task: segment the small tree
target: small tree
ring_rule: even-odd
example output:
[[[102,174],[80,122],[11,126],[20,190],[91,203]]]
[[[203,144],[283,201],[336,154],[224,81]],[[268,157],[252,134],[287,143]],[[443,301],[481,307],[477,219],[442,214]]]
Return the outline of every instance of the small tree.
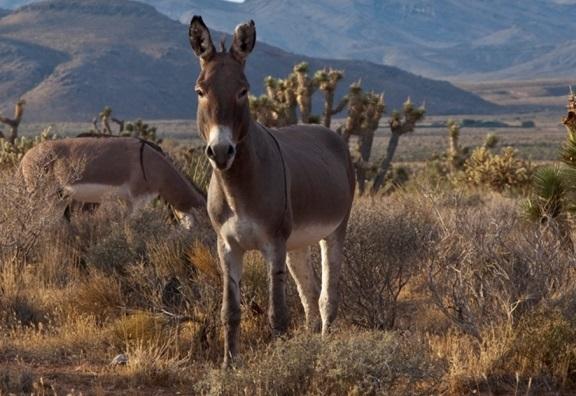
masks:
[[[302,123],[310,123],[311,119],[312,99],[313,94],[315,93],[319,86],[318,82],[315,78],[311,78],[308,76],[309,64],[303,61],[302,63],[295,65],[293,70],[296,76],[297,85],[296,92],[296,98],[300,109],[301,119]]]
[[[284,113],[285,125],[292,125],[298,123],[297,110],[298,106],[297,93],[297,78],[295,74],[291,73],[286,79],[280,80],[279,87],[282,94],[284,109]]]
[[[266,95],[262,95],[258,97],[254,96],[249,97],[250,105],[250,110],[256,121],[266,126],[270,127],[277,126],[277,122],[278,116],[276,103]]]
[[[447,153],[447,158],[452,172],[460,168],[461,158],[461,148],[459,144],[460,130],[460,125],[457,121],[453,120],[449,120],[447,124],[448,130],[448,135],[449,141]]]
[[[111,107],[107,106],[99,113],[100,125],[100,130],[105,134],[111,135],[112,131],[110,125],[110,116],[111,118],[112,111]]]
[[[362,128],[362,124],[364,115],[365,105],[366,102],[364,97],[364,93],[361,87],[361,82],[359,81],[351,84],[347,95],[344,99],[347,105],[347,116],[344,124],[338,128],[338,132],[347,143],[349,140],[351,135],[356,135]]]
[[[99,113],[97,117],[93,118],[92,122],[93,128],[92,132],[98,134],[103,134],[112,135],[113,133],[110,122],[117,124],[119,129],[118,132],[120,134],[124,131],[125,127],[125,121],[116,118],[112,116],[112,108],[109,106],[105,106],[101,112]]]
[[[389,141],[386,155],[380,166],[372,187],[372,193],[377,193],[384,183],[386,175],[389,170],[401,136],[414,131],[417,123],[423,120],[426,112],[424,107],[415,108],[410,99],[408,98],[404,104],[402,112],[395,111],[392,115],[389,124],[391,132],[391,136]]]
[[[378,95],[372,92],[365,95],[364,113],[362,117],[362,121],[359,135],[360,145],[359,143],[360,161],[356,164],[357,176],[357,180],[360,194],[365,193],[366,176],[367,164],[369,163],[375,134],[379,126],[379,122],[385,110],[384,94]]]
[[[119,119],[112,116],[113,111],[110,106],[105,106],[104,108],[92,122],[93,128],[90,132],[77,135],[78,137],[82,137],[98,135],[130,136],[142,139],[158,144],[159,144],[163,141],[156,136],[157,128],[149,125],[141,120],[139,120],[132,122],[128,122]],[[118,132],[115,134],[111,127],[111,122],[118,125]]]
[[[122,136],[130,136],[135,137],[159,144],[163,141],[157,137],[157,128],[146,123],[145,124],[142,120],[138,120],[134,122],[128,122],[125,126],[125,130],[118,133]]]
[[[15,141],[18,136],[18,132],[19,126],[23,117],[24,107],[26,103],[22,98],[16,102],[14,114],[14,118],[11,118],[0,116],[0,123],[7,125],[10,129],[10,134],[6,137],[0,130],[0,137],[8,141],[13,146]]]
[[[343,78],[343,71],[339,70],[325,68],[317,71],[315,75],[315,79],[318,83],[319,89],[324,92],[324,97],[325,99],[322,123],[325,127],[330,128],[332,116],[342,111],[345,107],[347,103],[346,98],[342,99],[337,107],[334,109],[334,98],[337,85]]]
[[[265,78],[266,96],[268,100],[260,98],[263,103],[256,103],[256,108],[264,106],[267,112],[273,115],[272,118],[268,117],[262,117],[269,121],[273,120],[273,124],[266,124],[266,125],[279,127],[283,126],[296,124],[298,122],[297,115],[297,109],[298,105],[296,91],[296,87],[297,83],[295,74],[291,73],[286,79],[279,79],[269,76]]]

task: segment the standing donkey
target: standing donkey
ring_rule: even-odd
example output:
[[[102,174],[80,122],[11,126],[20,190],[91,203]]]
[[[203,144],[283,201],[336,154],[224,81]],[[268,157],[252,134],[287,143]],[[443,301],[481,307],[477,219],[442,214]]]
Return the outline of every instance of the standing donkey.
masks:
[[[237,352],[240,320],[240,282],[244,252],[251,250],[260,250],[269,266],[269,319],[274,334],[281,334],[287,330],[288,320],[285,292],[287,267],[295,281],[305,311],[307,327],[319,330],[321,317],[322,334],[326,334],[336,316],[338,279],[341,265],[343,244],[355,188],[354,172],[347,146],[335,132],[322,126],[299,125],[276,129],[267,128],[252,120],[248,100],[249,83],[244,73],[245,61],[255,46],[256,34],[254,21],[236,26],[230,50],[217,52],[207,27],[200,16],[194,16],[188,29],[191,45],[200,62],[201,70],[195,87],[199,98],[197,118],[199,132],[207,143],[206,154],[214,170],[208,190],[208,211],[218,238],[218,252],[223,274],[223,301],[221,315],[225,333],[224,367],[229,366]],[[309,260],[308,247],[319,242],[322,255],[321,289]]]

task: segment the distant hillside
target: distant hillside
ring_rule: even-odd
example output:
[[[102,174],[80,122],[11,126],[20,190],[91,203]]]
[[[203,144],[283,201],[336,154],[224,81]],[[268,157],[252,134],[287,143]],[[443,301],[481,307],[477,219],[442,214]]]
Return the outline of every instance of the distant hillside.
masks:
[[[196,109],[196,97],[193,88],[198,72],[198,65],[189,46],[186,27],[158,12],[152,7],[136,2],[120,0],[52,0],[25,6],[0,19],[0,112],[11,112],[14,100],[23,95],[29,104],[27,120],[60,121],[83,121],[91,119],[104,105],[110,105],[119,116],[127,118],[194,118]],[[349,82],[362,78],[366,88],[385,92],[389,109],[398,107],[408,95],[417,103],[425,101],[430,113],[483,113],[497,111],[498,107],[448,83],[422,78],[395,68],[363,62],[322,60],[295,55],[258,41],[254,55],[248,61],[247,73],[255,93],[261,93],[263,77],[270,74],[282,76],[288,73],[293,64],[301,60],[308,60],[313,68],[331,65],[346,70],[346,79],[337,95],[343,95]],[[226,30],[231,31],[238,20],[234,20]],[[220,38],[221,33],[214,32],[215,41]]]
[[[538,77],[575,77],[576,63],[573,53],[564,49],[576,45],[576,7],[573,0],[535,0],[513,1],[490,0],[247,0],[241,4],[215,0],[143,0],[174,18],[187,21],[192,13],[200,13],[213,23],[216,29],[229,29],[235,20],[252,18],[259,21],[260,36],[264,41],[287,50],[314,56],[369,60],[378,63],[392,65],[426,76],[470,78],[471,73],[476,80],[505,78],[524,79]]]

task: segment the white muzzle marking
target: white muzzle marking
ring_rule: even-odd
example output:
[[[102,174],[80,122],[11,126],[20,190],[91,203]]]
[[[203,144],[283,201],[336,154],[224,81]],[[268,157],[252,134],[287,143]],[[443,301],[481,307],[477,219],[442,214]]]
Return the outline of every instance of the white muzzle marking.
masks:
[[[221,145],[232,146],[235,152],[236,145],[233,140],[233,136],[232,131],[228,126],[220,125],[216,125],[210,128],[209,135],[207,145],[211,147],[215,147]],[[228,160],[225,167],[219,170],[225,171],[229,169],[234,159],[234,154]],[[217,165],[213,159],[209,158],[210,163],[214,169],[219,169]]]

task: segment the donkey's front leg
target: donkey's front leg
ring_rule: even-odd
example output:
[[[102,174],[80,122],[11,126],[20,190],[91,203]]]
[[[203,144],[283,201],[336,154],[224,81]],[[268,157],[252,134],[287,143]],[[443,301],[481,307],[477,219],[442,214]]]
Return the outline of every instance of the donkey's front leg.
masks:
[[[241,316],[240,301],[240,282],[242,270],[243,251],[234,243],[218,237],[218,252],[222,270],[223,282],[223,296],[221,312],[221,318],[224,329],[224,354],[223,367],[229,367],[238,350],[238,341],[239,337]]]
[[[287,277],[286,254],[286,249],[285,242],[278,242],[271,245],[263,252],[269,268],[269,320],[274,335],[279,335],[285,333],[288,327],[289,319],[285,293]]]

